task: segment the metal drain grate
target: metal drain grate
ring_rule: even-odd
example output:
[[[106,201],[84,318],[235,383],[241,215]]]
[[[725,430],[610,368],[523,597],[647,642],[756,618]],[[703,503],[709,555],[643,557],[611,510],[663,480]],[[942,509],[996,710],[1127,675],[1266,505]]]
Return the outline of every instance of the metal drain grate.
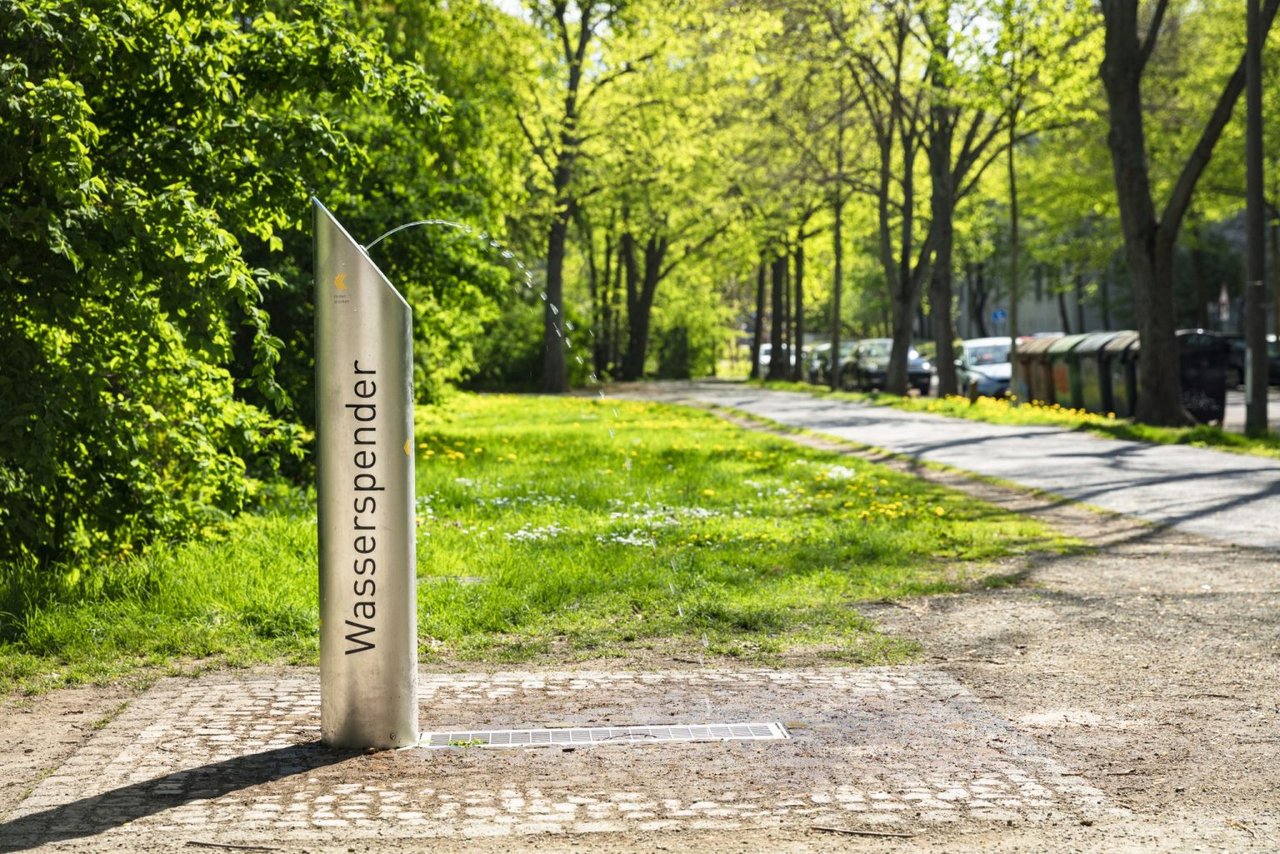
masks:
[[[428,748],[473,747],[523,747],[603,744],[608,743],[646,743],[684,741],[759,740],[789,739],[790,735],[781,723],[736,723],[730,724],[606,727],[477,731],[464,730],[429,732],[422,735],[419,745]]]

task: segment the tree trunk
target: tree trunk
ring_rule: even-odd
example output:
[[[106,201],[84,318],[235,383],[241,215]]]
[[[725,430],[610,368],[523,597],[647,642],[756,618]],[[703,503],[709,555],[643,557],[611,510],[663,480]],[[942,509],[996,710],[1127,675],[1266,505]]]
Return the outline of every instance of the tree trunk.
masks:
[[[931,179],[931,231],[934,237],[935,254],[932,271],[930,297],[932,329],[935,346],[939,397],[957,394],[954,348],[955,332],[952,313],[953,291],[952,254],[953,250],[955,193],[951,160],[954,122],[952,108],[940,102],[932,107],[928,151]]]
[[[772,306],[770,332],[771,356],[766,376],[767,380],[784,380],[787,375],[784,348],[785,295],[788,260],[786,251],[781,251],[771,264],[771,300]]]
[[[835,157],[836,161],[834,192],[832,203],[833,225],[833,277],[830,345],[827,383],[832,390],[839,390],[843,284],[843,211],[844,207],[845,153],[844,149],[846,92],[844,76],[840,76],[839,97],[840,111],[838,120]]]
[[[783,365],[783,379],[789,380],[791,376],[792,333],[793,329],[792,321],[790,261],[789,253],[784,247],[783,256],[785,268],[782,296],[782,343]],[[774,353],[776,358],[779,351],[775,349]]]
[[[977,337],[990,337],[990,333],[986,324],[986,319],[988,295],[985,278],[985,262],[980,262],[975,265],[974,278],[974,293],[971,305],[973,309],[972,316],[976,323]]]
[[[1247,0],[1246,92],[1247,121],[1246,132],[1246,285],[1245,301],[1246,341],[1248,353],[1246,377],[1246,434],[1257,439],[1268,432],[1268,361],[1266,337],[1265,279],[1265,217],[1263,193],[1264,181],[1262,106],[1262,47],[1263,39],[1258,0]]]
[[[1156,217],[1146,161],[1144,120],[1140,86],[1144,60],[1138,33],[1137,3],[1120,0],[1103,0],[1102,7],[1106,19],[1105,54],[1101,73],[1109,108],[1110,129],[1108,136],[1127,263],[1133,295],[1134,310],[1141,339],[1136,419],[1146,423],[1176,426],[1190,421],[1182,406],[1179,365],[1174,330],[1171,287],[1172,277],[1172,241],[1161,230]]]
[[[757,267],[756,286],[756,307],[753,328],[753,335],[751,347],[751,364],[749,374],[750,379],[761,379],[760,358],[763,341],[766,293],[766,264],[762,258]]]
[[[803,288],[804,262],[803,227],[801,227],[794,252],[794,301],[793,305],[794,327],[794,364],[791,369],[791,380],[796,381],[806,380],[802,358],[804,351],[804,292]]]
[[[840,363],[843,274],[843,241],[842,237],[844,200],[841,188],[837,186],[833,203],[833,251],[834,261],[831,329],[831,348],[829,352],[828,373],[827,381],[832,390],[839,390],[839,379]]]
[[[604,377],[604,354],[605,336],[595,331],[603,329],[606,315],[607,285],[610,272],[611,256],[610,237],[606,235],[603,257],[603,272],[596,260],[593,231],[582,216],[578,222],[585,238],[588,269],[588,283],[590,307],[591,353],[593,377]]]
[[[1074,291],[1077,327],[1078,331],[1082,333],[1086,331],[1084,296],[1084,277],[1082,273],[1077,273],[1074,280],[1075,286]]]
[[[1019,258],[1020,242],[1019,203],[1017,190],[1015,148],[1016,134],[1016,114],[1010,116],[1007,152],[1007,174],[1009,191],[1010,243],[1009,274],[1009,308],[1007,312],[1010,347],[1011,377],[1016,373],[1019,366],[1016,356],[1017,352],[1019,329]],[[1010,391],[1016,394],[1016,386],[1012,386]],[[1030,378],[1026,380],[1029,386]]]
[[[641,272],[639,262],[636,257],[636,241],[634,236],[629,230],[621,235],[620,248],[625,287],[625,300],[627,308],[627,326],[629,335],[632,324],[631,318],[637,313],[641,289]],[[625,380],[634,380],[639,377],[631,375],[629,357],[631,347],[629,337],[619,367],[619,376]]]
[[[915,317],[919,302],[913,283],[911,264],[914,222],[914,147],[904,139],[904,162],[901,181],[903,197],[898,258],[896,262],[899,293],[891,300],[893,339],[886,375],[885,391],[898,395],[907,395],[908,389],[907,364]]]
[[[547,393],[562,393],[568,391],[568,379],[565,355],[562,311],[563,299],[563,269],[569,217],[567,206],[554,214],[548,234],[546,297],[544,309],[544,352],[542,390]]]
[[[629,307],[627,349],[623,359],[622,376],[628,380],[637,380],[643,377],[647,358],[647,349],[651,323],[652,307],[662,272],[662,265],[665,259],[668,246],[667,238],[650,235],[645,245],[643,269],[640,276],[640,286],[633,303]],[[634,250],[632,256],[634,262]]]
[[[622,317],[625,303],[623,278],[624,270],[621,241],[617,247],[618,258],[614,266],[610,297],[610,320],[608,336],[608,363],[610,376],[617,375],[620,370]]]

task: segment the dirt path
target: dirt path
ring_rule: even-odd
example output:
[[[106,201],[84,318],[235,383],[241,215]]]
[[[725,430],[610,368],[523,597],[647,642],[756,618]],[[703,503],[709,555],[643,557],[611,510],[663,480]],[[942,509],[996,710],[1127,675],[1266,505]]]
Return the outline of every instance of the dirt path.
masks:
[[[718,715],[782,719],[796,726],[789,747],[693,745],[635,750],[402,752],[366,757],[320,756],[305,750],[313,736],[312,672],[278,671],[167,682],[131,700],[126,689],[78,689],[0,707],[0,850],[28,850],[36,830],[61,824],[77,829],[45,842],[41,851],[195,851],[202,845],[293,851],[630,851],[1027,850],[1280,850],[1280,581],[1274,553],[1229,546],[932,469],[915,472],[1048,522],[1096,546],[1089,555],[1011,560],[1001,569],[1020,580],[1001,588],[864,606],[861,611],[890,631],[920,640],[925,652],[921,664],[888,672],[805,670],[775,674],[711,661],[706,668],[647,660],[640,675],[595,668],[427,677],[426,713],[490,726],[592,725],[637,717],[687,719],[705,704]],[[229,761],[200,735],[231,732],[217,715],[239,696],[266,697],[249,717],[281,721],[256,741],[231,745],[250,759]],[[312,823],[252,825],[256,810],[301,803]],[[373,799],[400,822],[340,823]],[[198,718],[189,734],[156,735],[181,716]],[[327,812],[345,797],[361,799],[350,814]],[[948,801],[947,786],[960,787],[965,801]],[[800,435],[795,441],[840,449],[820,439]],[[256,755],[273,755],[271,768],[252,765]],[[865,801],[871,811],[840,811]]]

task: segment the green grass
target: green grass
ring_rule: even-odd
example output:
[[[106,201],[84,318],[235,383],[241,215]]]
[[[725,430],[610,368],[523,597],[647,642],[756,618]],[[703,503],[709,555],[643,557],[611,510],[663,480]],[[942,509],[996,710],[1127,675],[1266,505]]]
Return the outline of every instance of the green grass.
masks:
[[[914,655],[913,644],[881,634],[851,607],[855,602],[956,590],[983,581],[998,558],[1029,551],[1064,551],[1073,545],[1035,523],[882,467],[794,445],[728,424],[711,414],[659,405],[593,399],[462,396],[418,413],[419,627],[422,657],[426,661],[547,662],[610,656],[730,656],[756,661],[896,662]],[[316,549],[313,508],[304,506],[236,520],[221,541],[154,548],[144,557],[79,569],[75,579],[26,600],[20,593],[39,587],[13,567],[0,570],[0,602],[11,602],[0,621],[0,690],[108,680],[122,675],[274,661],[313,663],[317,657]]]
[[[908,411],[926,412],[993,423],[1014,425],[1058,426],[1106,437],[1159,444],[1176,444],[1210,448],[1280,459],[1280,434],[1271,431],[1263,437],[1251,438],[1210,425],[1177,428],[1152,426],[1114,417],[1060,406],[981,397],[972,402],[964,396],[949,396],[944,398],[906,397],[881,393],[833,392],[824,387],[805,383],[752,381],[770,389],[804,392],[813,395],[888,406]]]

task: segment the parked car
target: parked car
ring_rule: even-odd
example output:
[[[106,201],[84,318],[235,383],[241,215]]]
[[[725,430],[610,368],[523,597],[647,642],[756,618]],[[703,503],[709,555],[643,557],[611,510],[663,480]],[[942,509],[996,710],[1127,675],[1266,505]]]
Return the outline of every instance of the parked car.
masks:
[[[1245,336],[1237,334],[1225,335],[1230,345],[1226,382],[1229,388],[1243,385],[1245,378],[1245,354],[1247,347]],[[1268,334],[1267,339],[1268,369],[1269,384],[1280,384],[1280,342],[1275,334]]]
[[[892,344],[892,339],[887,338],[863,339],[858,343],[849,359],[841,365],[841,387],[847,390],[871,391],[885,388]],[[908,384],[922,395],[927,395],[932,381],[933,367],[930,361],[922,357],[913,345],[908,351]]]
[[[762,377],[766,376],[772,361],[772,345],[769,343],[763,343],[760,347],[758,362],[759,368],[759,375]],[[796,361],[795,352],[790,352],[790,364],[795,365]]]
[[[831,342],[825,342],[816,345],[809,350],[809,355],[806,363],[809,383],[824,384],[829,383],[831,360],[830,356],[831,348]],[[857,344],[857,340],[847,340],[840,343],[840,356],[838,363],[843,364],[851,355]]]
[[[1010,357],[1011,341],[1008,336],[970,339],[961,342],[959,357],[956,361],[957,381],[961,393],[991,397],[1003,397],[1008,395],[1011,377]]]

